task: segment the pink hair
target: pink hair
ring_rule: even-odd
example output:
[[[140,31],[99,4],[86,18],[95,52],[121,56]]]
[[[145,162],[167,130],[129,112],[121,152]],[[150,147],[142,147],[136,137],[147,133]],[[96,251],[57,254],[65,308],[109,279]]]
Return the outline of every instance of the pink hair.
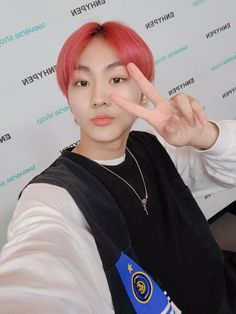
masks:
[[[127,26],[118,22],[110,21],[101,24],[94,22],[86,23],[70,35],[63,46],[58,57],[56,69],[57,79],[60,88],[65,96],[67,96],[69,80],[78,62],[79,57],[82,51],[94,36],[100,36],[107,41],[114,47],[123,63],[127,64],[131,62],[135,63],[141,70],[148,80],[153,81],[154,77],[154,63],[152,54],[149,48],[142,38],[133,30]]]

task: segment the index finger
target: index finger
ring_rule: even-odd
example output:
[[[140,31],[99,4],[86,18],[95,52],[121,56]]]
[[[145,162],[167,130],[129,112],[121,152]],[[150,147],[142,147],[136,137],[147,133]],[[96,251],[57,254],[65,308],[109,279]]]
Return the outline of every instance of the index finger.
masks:
[[[113,102],[120,107],[130,113],[136,116],[144,119],[147,121],[149,120],[150,115],[152,115],[148,109],[142,106],[132,102],[119,96],[120,95],[112,94],[111,97],[111,101]]]
[[[159,92],[155,89],[153,85],[144,75],[137,66],[133,63],[128,63],[127,66],[128,71],[132,79],[134,79],[146,97],[147,96],[155,105],[159,105],[164,102],[167,102],[167,100],[159,94]]]

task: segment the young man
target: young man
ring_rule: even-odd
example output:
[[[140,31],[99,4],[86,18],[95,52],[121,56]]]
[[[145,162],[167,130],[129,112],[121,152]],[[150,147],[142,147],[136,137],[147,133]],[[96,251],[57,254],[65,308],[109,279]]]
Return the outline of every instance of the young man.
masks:
[[[74,148],[63,151],[62,155],[47,169],[33,180],[23,191],[9,227],[9,241],[2,249],[0,275],[0,313],[183,313],[230,314],[225,285],[223,257],[210,232],[206,221],[167,153],[155,136],[144,132],[130,131],[137,115],[141,117],[152,125],[172,152],[174,161],[194,192],[200,193],[217,191],[226,186],[235,186],[236,178],[235,168],[236,154],[236,127],[234,121],[226,121],[218,124],[207,121],[206,116],[197,100],[190,96],[182,94],[167,101],[156,91],[151,83],[154,76],[153,58],[148,47],[134,31],[120,23],[108,22],[101,25],[97,23],[85,24],[68,38],[59,55],[57,66],[57,76],[60,88],[67,98],[71,109],[80,128],[80,139]],[[152,111],[145,108],[149,98],[156,107]]]

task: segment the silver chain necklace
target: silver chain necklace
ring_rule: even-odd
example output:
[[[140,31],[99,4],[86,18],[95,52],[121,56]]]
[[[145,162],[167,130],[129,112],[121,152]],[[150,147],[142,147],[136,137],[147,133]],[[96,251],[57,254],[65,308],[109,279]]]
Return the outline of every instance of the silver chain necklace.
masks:
[[[130,187],[133,191],[137,197],[140,201],[143,207],[143,208],[147,215],[149,215],[147,208],[148,195],[146,185],[143,174],[137,160],[136,159],[129,149],[126,146],[126,149],[134,160],[136,164],[143,182],[144,189],[145,191],[145,195],[143,199],[139,196],[137,192],[130,183],[129,183],[123,178],[105,166],[101,164],[99,164],[100,166],[120,179]]]

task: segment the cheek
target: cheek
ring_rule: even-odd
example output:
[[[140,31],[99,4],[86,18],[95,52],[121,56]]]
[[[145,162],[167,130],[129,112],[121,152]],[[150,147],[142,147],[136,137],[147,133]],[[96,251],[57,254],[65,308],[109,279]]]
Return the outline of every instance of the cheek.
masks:
[[[130,113],[125,110],[121,109],[122,110],[120,114],[120,121],[124,121],[122,122],[126,125],[129,125],[133,123],[136,119],[137,117],[134,115]]]
[[[86,112],[85,107],[80,104],[76,104],[78,105],[70,105],[71,111],[75,118],[81,120],[83,120],[84,117],[88,116],[87,111]]]
[[[138,104],[140,104],[141,103],[142,95],[141,91],[135,83],[128,85],[127,88],[123,91],[124,93],[123,97],[129,100]]]
[[[75,116],[77,112],[77,106],[75,106],[75,105],[72,101],[68,99],[69,106],[73,115]]]
[[[81,112],[82,106],[78,103],[76,103],[72,100],[74,99],[68,98],[68,102],[71,112],[73,115],[76,121],[78,122],[79,118],[84,114]]]
[[[83,104],[83,100],[80,95],[76,95],[72,93],[71,93],[69,94],[68,95],[68,102],[71,110],[74,115],[78,114],[81,110],[83,106],[80,105]]]

